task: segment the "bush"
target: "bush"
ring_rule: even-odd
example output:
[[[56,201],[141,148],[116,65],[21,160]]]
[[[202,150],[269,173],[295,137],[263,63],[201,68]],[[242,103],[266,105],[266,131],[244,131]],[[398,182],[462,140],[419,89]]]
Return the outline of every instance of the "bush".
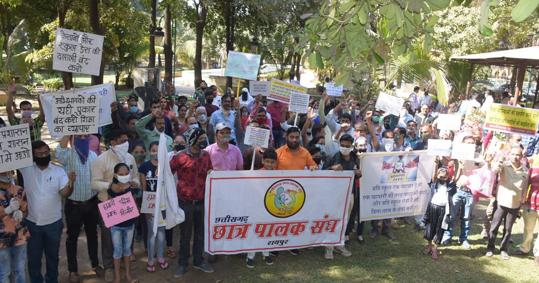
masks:
[[[44,86],[46,90],[57,90],[63,87],[63,83],[62,79],[58,78],[53,78],[42,81]]]

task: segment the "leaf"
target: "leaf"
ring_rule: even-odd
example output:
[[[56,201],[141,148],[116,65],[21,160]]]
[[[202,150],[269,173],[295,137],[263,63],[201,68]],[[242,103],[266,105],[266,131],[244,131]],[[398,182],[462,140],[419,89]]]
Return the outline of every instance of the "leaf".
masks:
[[[363,5],[358,11],[357,15],[360,23],[363,25],[365,25],[367,23],[368,19],[367,5]]]
[[[517,4],[512,10],[511,14],[512,18],[515,22],[521,22],[528,18],[531,14],[535,12],[535,11],[539,5],[539,0],[520,0]]]
[[[312,67],[322,69],[324,68],[324,66],[322,58],[318,52],[314,52],[310,54],[309,59],[309,63],[311,66]]]
[[[385,63],[385,61],[382,56],[380,56],[377,52],[373,50],[372,52],[373,56],[377,62],[381,65]]]
[[[489,36],[493,34],[493,32],[491,28],[489,23],[490,7],[492,0],[484,0],[481,4],[480,12],[480,16],[479,29],[480,33],[485,36]]]
[[[428,0],[426,1],[425,1],[429,6],[432,11],[440,10],[444,9],[448,7],[451,1],[449,0]]]

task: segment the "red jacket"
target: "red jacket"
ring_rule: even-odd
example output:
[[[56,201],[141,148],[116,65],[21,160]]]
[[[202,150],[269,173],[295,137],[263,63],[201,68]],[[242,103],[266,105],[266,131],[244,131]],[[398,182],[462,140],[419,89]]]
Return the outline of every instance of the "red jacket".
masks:
[[[208,171],[213,169],[210,157],[208,153],[201,150],[200,156],[194,157],[189,151],[183,151],[173,157],[170,163],[172,173],[176,173],[178,178],[177,191],[179,199],[187,201],[204,200],[205,194],[205,184]]]

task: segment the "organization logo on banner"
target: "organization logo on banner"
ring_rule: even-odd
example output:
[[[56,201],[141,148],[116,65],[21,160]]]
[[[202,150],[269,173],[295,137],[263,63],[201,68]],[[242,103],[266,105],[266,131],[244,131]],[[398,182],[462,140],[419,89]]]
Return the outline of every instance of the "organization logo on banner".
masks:
[[[293,216],[301,210],[305,202],[306,195],[303,187],[297,182],[291,179],[284,179],[276,182],[271,185],[266,192],[264,199],[265,207],[268,213],[279,218],[287,218]]]
[[[419,156],[414,154],[408,155],[395,155],[383,157],[382,170],[383,174],[382,174],[380,182],[385,183],[415,182],[417,177],[417,173],[419,161]]]

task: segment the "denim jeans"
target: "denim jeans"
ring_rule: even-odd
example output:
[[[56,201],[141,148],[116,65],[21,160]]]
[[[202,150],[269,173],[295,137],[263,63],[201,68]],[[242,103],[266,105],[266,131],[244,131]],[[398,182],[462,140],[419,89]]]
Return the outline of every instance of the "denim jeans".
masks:
[[[27,247],[26,244],[23,245],[7,248],[0,249],[0,283],[8,283],[12,282],[17,283],[22,283],[26,282],[26,271],[25,271]]]
[[[457,219],[455,218],[459,215],[459,211],[461,211],[460,216],[460,232],[459,241],[462,242],[467,240],[471,227],[471,222],[470,217],[473,207],[473,195],[469,192],[458,189],[456,193],[452,196],[452,205],[450,213],[450,220],[448,228],[444,233],[443,237],[442,242],[446,242],[452,238],[454,226]]]
[[[122,257],[126,257],[131,256],[131,244],[133,239],[134,229],[134,224],[126,227],[113,226],[110,228],[113,246],[113,259],[121,259]]]
[[[158,260],[164,260],[165,238],[165,227],[157,227],[157,234],[154,240],[153,225],[153,215],[150,217],[146,219],[148,235],[147,249],[148,257],[148,263],[154,264],[155,256],[156,254]]]
[[[46,283],[58,283],[58,268],[60,243],[63,227],[63,223],[61,219],[56,222],[47,225],[39,226],[32,222],[27,220],[25,220],[26,225],[31,235],[28,241],[27,246],[28,270],[31,283],[42,283],[44,279]],[[44,252],[46,260],[46,272],[45,279],[41,273],[42,258]]]

